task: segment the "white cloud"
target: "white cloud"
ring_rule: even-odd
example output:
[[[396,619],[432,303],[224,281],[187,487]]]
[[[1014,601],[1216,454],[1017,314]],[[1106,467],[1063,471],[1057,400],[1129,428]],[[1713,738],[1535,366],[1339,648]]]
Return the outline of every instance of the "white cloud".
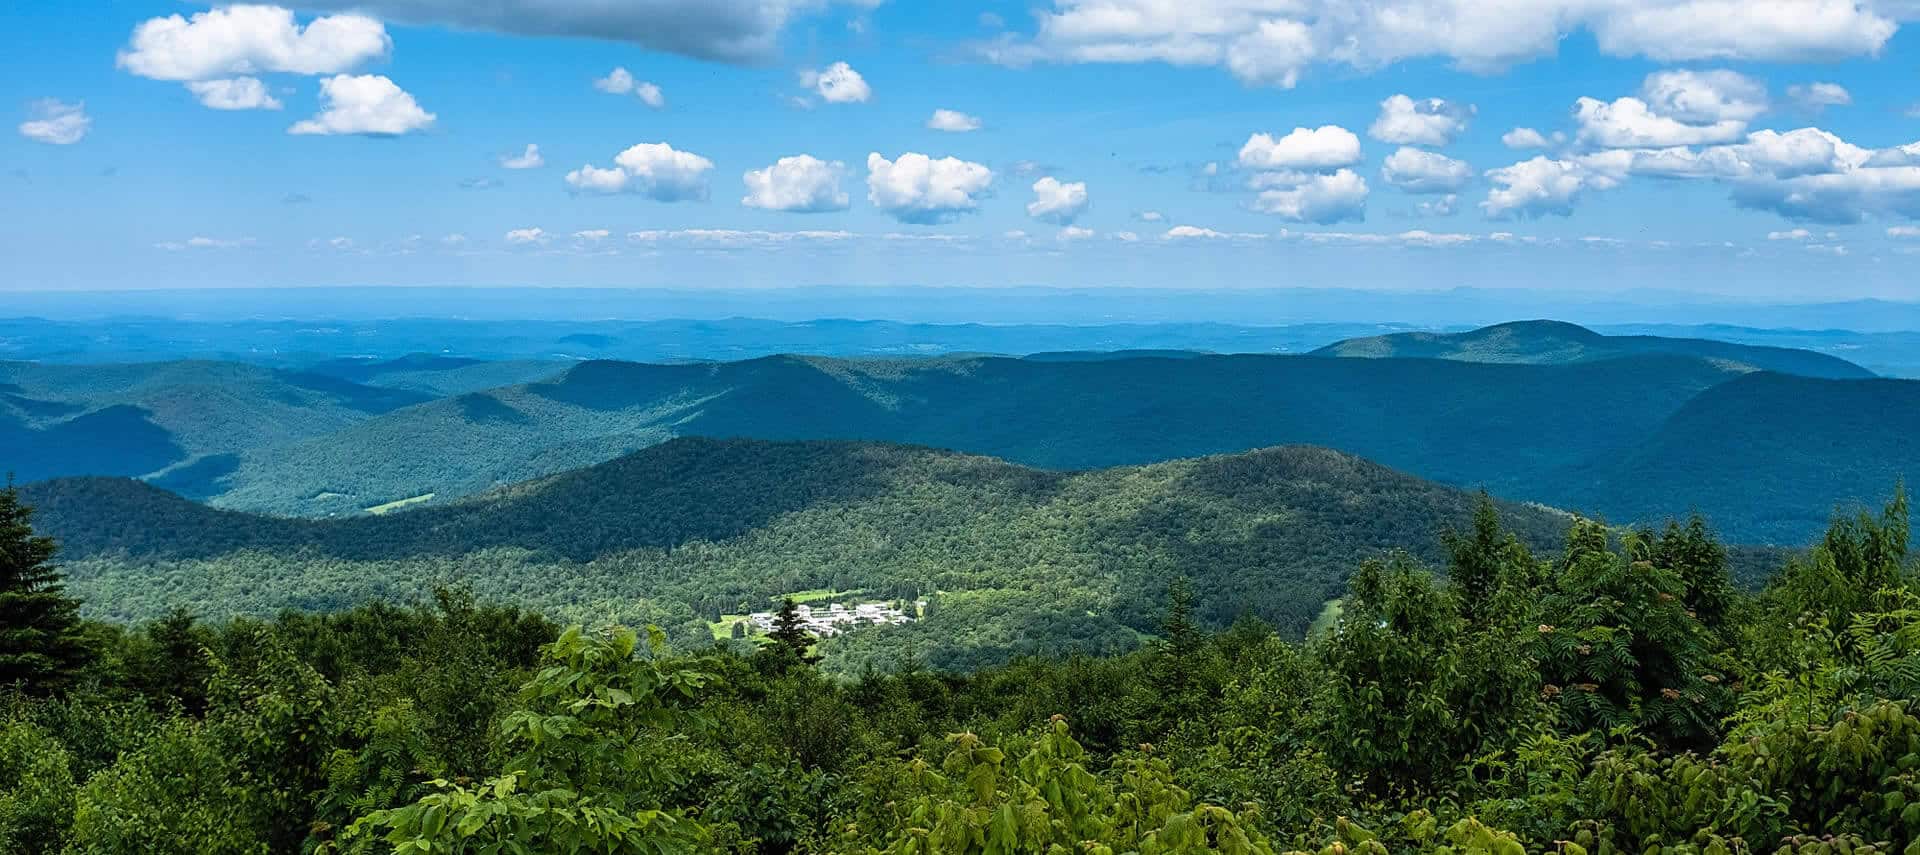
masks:
[[[680,229],[676,230],[649,230],[630,232],[625,237],[631,242],[652,245],[683,245],[699,249],[740,250],[751,249],[776,250],[799,244],[836,244],[861,237],[850,232],[825,230],[773,231],[718,229]]]
[[[786,212],[809,213],[847,210],[850,205],[850,195],[842,189],[841,183],[846,171],[844,163],[823,161],[805,154],[781,158],[767,168],[745,172],[742,178],[749,192],[740,202],[747,207]]]
[[[537,144],[528,143],[520,155],[509,155],[501,157],[499,162],[501,167],[513,170],[520,170],[538,168],[544,166],[545,162]]]
[[[617,66],[605,77],[596,79],[593,83],[594,87],[602,92],[610,94],[623,95],[632,93],[637,83],[636,79],[626,68]]]
[[[605,194],[631,192],[664,202],[707,199],[708,195],[707,173],[715,166],[710,160],[696,154],[677,150],[665,142],[634,145],[616,156],[614,169],[602,169],[588,164],[567,174],[564,181],[576,191]]]
[[[92,119],[85,113],[84,102],[70,104],[54,99],[42,99],[33,103],[29,110],[30,118],[18,126],[18,132],[27,139],[51,145],[70,145],[81,141],[91,129]]]
[[[1051,8],[1036,11],[1037,30],[1030,36],[1004,34],[975,48],[985,59],[1016,67],[1037,62],[1094,63],[1144,63],[1224,67],[1248,84],[1291,86],[1312,63],[1329,63],[1368,72],[1410,59],[1439,58],[1471,71],[1493,71],[1554,54],[1566,38],[1581,30],[1591,34],[1604,54],[1668,61],[1785,61],[1870,56],[1879,53],[1898,26],[1894,18],[1920,15],[1910,3],[1862,3],[1851,0],[1411,0],[1052,0]]]
[[[1252,31],[1239,35],[1225,48],[1225,65],[1238,79],[1250,85],[1266,85],[1289,89],[1295,87],[1304,68],[1315,59],[1319,52],[1310,28],[1302,22],[1288,20],[1265,20],[1259,22]]]
[[[1769,109],[1769,97],[1765,84],[1736,72],[1724,70],[1696,71],[1681,70],[1657,72],[1647,76],[1642,85],[1642,97],[1653,114],[1690,124],[1705,125],[1728,121],[1749,122]]]
[[[871,89],[860,73],[855,70],[845,61],[834,63],[823,69],[801,71],[799,84],[804,88],[811,90],[823,100],[832,103],[856,103],[869,101],[871,94]]]
[[[377,75],[338,75],[320,81],[321,96],[326,108],[314,118],[298,122],[289,128],[289,133],[299,135],[333,135],[350,134],[374,136],[396,136],[429,127],[437,117],[423,110],[413,97],[386,77]]]
[[[1894,226],[1886,229],[1886,235],[1891,238],[1920,238],[1920,227],[1912,226]]]
[[[1472,167],[1466,162],[1436,153],[1403,146],[1385,160],[1382,170],[1382,177],[1387,183],[1410,193],[1449,193],[1457,191],[1470,182],[1473,176]]]
[[[1136,243],[1141,239],[1139,233],[1132,231],[1124,230],[1111,233],[1109,236],[1114,240],[1126,243]]]
[[[1860,222],[1870,216],[1886,216],[1920,220],[1920,166],[1894,166],[1890,167],[1865,167],[1836,172],[1802,175],[1775,180],[1735,184],[1733,195],[1736,203],[1744,207],[1773,211],[1791,219],[1836,224],[1848,224]]]
[[[441,243],[448,246],[457,246],[464,245],[468,240],[467,236],[462,233],[449,233],[441,238]]]
[[[926,123],[928,129],[948,132],[961,133],[979,130],[983,124],[978,117],[961,112],[943,108],[936,109]]]
[[[1369,129],[1369,135],[1376,140],[1394,144],[1439,147],[1449,145],[1466,129],[1469,119],[1476,111],[1475,107],[1435,98],[1416,100],[1404,94],[1396,94],[1381,102],[1381,112]]]
[[[960,214],[977,210],[980,196],[991,186],[994,173],[986,166],[952,157],[933,159],[921,153],[907,152],[891,162],[875,151],[867,157],[869,198],[875,206],[902,222],[917,224],[935,224],[949,221]]]
[[[1344,128],[1334,125],[1327,125],[1314,129],[1300,127],[1278,139],[1264,133],[1252,134],[1239,152],[1238,161],[1242,167],[1253,169],[1284,170],[1323,170],[1353,165],[1361,159],[1360,142],[1357,136]]]
[[[273,72],[315,75],[341,72],[386,55],[392,45],[381,22],[362,15],[350,14],[316,18],[303,27],[297,24],[291,9],[265,5],[233,5],[196,13],[189,18],[175,15],[147,20],[136,27],[128,44],[117,56],[117,65],[136,75],[160,80],[191,81]]]
[[[1180,225],[1171,228],[1165,232],[1164,237],[1169,240],[1202,238],[1209,239],[1225,238],[1230,236],[1212,229],[1185,225]]]
[[[1790,230],[1769,232],[1765,238],[1769,241],[1803,241],[1811,239],[1813,235],[1809,230],[1802,228],[1797,228]]]
[[[168,241],[155,244],[156,248],[174,252],[198,249],[229,249],[253,246],[255,242],[253,238],[223,239],[202,236],[195,236],[183,241]]]
[[[1635,174],[1674,178],[1716,178],[1732,180],[1769,179],[1845,171],[1868,165],[1877,153],[1850,144],[1829,132],[1815,128],[1802,128],[1782,133],[1768,129],[1749,134],[1745,142],[1699,149],[1680,147],[1632,152],[1631,171]]]
[[[777,52],[780,35],[794,19],[837,5],[826,0],[555,0],[304,0],[299,5],[314,8],[361,10],[392,21],[546,37],[552,36],[628,42],[650,49],[712,60],[746,63],[768,59]],[[840,4],[862,9],[874,6],[878,0],[848,0]]]
[[[1511,149],[1538,149],[1547,147],[1549,143],[1548,139],[1537,130],[1527,127],[1516,127],[1502,136],[1501,140],[1504,145]]]
[[[1085,182],[1063,183],[1050,176],[1040,179],[1031,185],[1036,197],[1026,208],[1028,215],[1035,219],[1059,225],[1070,225],[1090,204]]]
[[[1065,226],[1059,230],[1056,236],[1057,240],[1064,242],[1089,239],[1095,236],[1094,230],[1075,226]]]
[[[222,110],[281,109],[284,105],[272,96],[260,80],[252,77],[190,81],[185,84],[189,91],[207,108]]]
[[[1817,113],[1829,107],[1850,105],[1852,101],[1850,92],[1839,84],[1828,82],[1814,82],[1789,86],[1787,91],[1788,97],[1804,110]]]
[[[1587,190],[1605,190],[1617,186],[1621,179],[1621,157],[1567,159],[1561,160],[1537,156],[1532,159],[1487,171],[1486,176],[1496,186],[1479,206],[1486,215],[1495,219],[1571,214],[1574,204]]]
[[[541,228],[533,227],[510,230],[505,233],[504,240],[511,245],[527,245],[544,244],[550,240],[551,236]]]
[[[1727,119],[1704,125],[1696,125],[1654,113],[1646,102],[1634,97],[1622,97],[1610,103],[1582,96],[1576,104],[1575,119],[1579,127],[1577,138],[1583,144],[1606,148],[1648,148],[1720,143],[1736,140],[1745,132],[1747,123],[1743,120]]]
[[[1134,215],[1136,219],[1142,222],[1146,222],[1155,223],[1164,221],[1165,217],[1160,211],[1154,210],[1146,210],[1138,212]]]
[[[1439,198],[1420,202],[1415,207],[1415,213],[1422,216],[1434,216],[1439,217],[1452,216],[1457,212],[1459,197],[1455,194],[1449,193]]]
[[[1341,169],[1332,174],[1304,176],[1300,183],[1290,188],[1263,190],[1252,203],[1255,210],[1279,216],[1290,221],[1326,224],[1351,220],[1363,220],[1369,189],[1363,177],[1348,169]]]
[[[667,102],[660,87],[651,82],[638,80],[625,67],[616,67],[605,77],[596,79],[593,84],[596,89],[609,94],[622,95],[632,94],[648,106],[657,109],[663,108]]]
[[[610,231],[606,229],[591,229],[573,232],[572,236],[577,240],[585,242],[597,242],[605,239],[610,236]]]

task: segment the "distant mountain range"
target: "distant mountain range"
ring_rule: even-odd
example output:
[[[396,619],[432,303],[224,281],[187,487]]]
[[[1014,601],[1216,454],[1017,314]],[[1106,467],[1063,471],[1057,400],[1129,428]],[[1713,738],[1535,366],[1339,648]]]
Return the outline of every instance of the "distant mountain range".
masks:
[[[1833,506],[1880,499],[1915,466],[1914,451],[1899,440],[1920,426],[1906,404],[1920,383],[1876,379],[1857,365],[1820,353],[1677,338],[1605,336],[1568,324],[1529,321],[1456,335],[1398,335],[1340,342],[1313,356],[1212,355],[1189,352],[1051,352],[1028,358],[954,357],[879,360],[781,356],[731,362],[664,364],[593,361],[564,365],[419,356],[396,360],[330,360],[290,372],[213,362],[84,367],[0,363],[0,436],[23,480],[66,474],[131,475],[219,507],[305,517],[343,516],[446,503],[502,486],[601,462],[680,436],[871,440],[947,448],[1063,471],[1133,465],[1286,444],[1327,446],[1437,481],[1604,514],[1617,522],[1656,521],[1698,508],[1735,541],[1799,544],[1814,535]]]
[[[852,671],[863,661],[896,666],[909,655],[937,667],[972,667],[1022,654],[1126,649],[1153,627],[1172,576],[1191,575],[1207,619],[1221,625],[1247,611],[1297,633],[1335,596],[1358,561],[1396,549],[1440,561],[1439,531],[1467,524],[1474,496],[1327,449],[1293,447],[1082,473],[1041,470],[948,451],[870,443],[676,439],[614,460],[449,504],[387,515],[325,521],[276,519],[213,509],[133,480],[97,478],[60,479],[25,488],[42,529],[62,541],[72,589],[98,614],[119,618],[151,617],[179,604],[211,617],[420,596],[437,583],[463,584],[485,598],[522,603],[568,618],[646,620],[699,636],[718,615],[765,608],[776,595],[804,590],[857,591],[872,599],[938,595],[928,620],[901,630],[837,640],[828,648],[837,665]],[[1564,514],[1533,506],[1504,504],[1507,522],[1537,549],[1554,549],[1569,522]]]
[[[1798,349],[1748,345],[1714,340],[1641,335],[1605,335],[1573,324],[1551,321],[1530,321],[1501,324],[1461,333],[1410,332],[1344,340],[1314,351],[1315,355],[1354,358],[1422,358],[1512,364],[1573,364],[1649,354],[1684,355],[1719,361],[1740,369],[1831,379],[1861,379],[1875,376],[1873,372],[1835,356]]]

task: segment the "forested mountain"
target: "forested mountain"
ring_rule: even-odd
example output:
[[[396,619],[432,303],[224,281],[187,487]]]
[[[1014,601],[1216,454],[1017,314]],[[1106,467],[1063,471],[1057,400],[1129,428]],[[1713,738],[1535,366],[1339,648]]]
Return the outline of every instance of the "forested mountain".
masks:
[[[343,514],[428,495],[441,502],[500,485],[597,462],[679,435],[780,439],[868,439],[951,448],[1045,468],[1074,469],[1136,464],[1285,444],[1326,445],[1430,478],[1522,496],[1534,478],[1639,443],[1695,393],[1741,373],[1723,364],[1688,357],[1652,356],[1562,366],[1486,365],[1434,360],[1346,360],[1275,356],[1191,356],[1184,358],[1048,361],[980,357],[882,361],[786,357],[708,364],[581,363],[554,380],[429,402],[301,442],[252,453],[161,481],[162,486],[227,507],[293,515]]]
[[[764,609],[773,596],[804,590],[863,591],[876,598],[934,596],[937,608],[927,620],[897,631],[836,639],[828,648],[836,662],[897,664],[910,654],[945,668],[998,661],[1022,652],[1129,649],[1151,627],[1158,597],[1172,575],[1191,576],[1204,617],[1222,626],[1244,610],[1297,634],[1345,584],[1345,572],[1361,558],[1400,548],[1431,559],[1441,554],[1436,532],[1467,524],[1474,496],[1326,449],[1295,447],[1083,473],[1040,470],[947,451],[865,443],[678,439],[619,459],[441,507],[328,521],[273,519],[206,508],[135,481],[73,478],[28,486],[23,495],[39,509],[39,526],[65,544],[72,587],[99,616],[149,618],[180,604],[208,616],[347,606],[371,599],[408,598],[438,583],[461,583],[487,599],[519,603],[558,616],[656,622],[693,637],[722,614]],[[1511,504],[1505,512],[1528,543],[1550,546],[1565,532],[1563,513]]]
[[[1657,519],[1698,504],[1736,542],[1799,543],[1817,531],[1826,509],[1878,494],[1920,462],[1904,443],[1910,381],[1875,381],[1887,399],[1859,401],[1858,380],[1811,377],[1762,379],[1755,365],[1826,374],[1866,373],[1842,361],[1810,352],[1653,337],[1600,336],[1569,325],[1540,322],[1489,328],[1445,346],[1449,358],[1351,359],[1149,351],[874,360],[784,356],[723,363],[491,362],[435,355],[325,361],[302,373],[199,361],[105,367],[0,363],[0,464],[25,481],[71,474],[130,475],[218,507],[300,517],[351,516],[454,501],[501,487],[617,458],[677,436],[872,440],[949,448],[1043,468],[1069,470],[1141,464],[1287,444],[1328,446],[1444,483],[1628,520]],[[1833,417],[1795,406],[1798,400],[1837,402]],[[538,378],[471,392],[476,385]]]
[[[0,447],[7,450],[7,465],[23,480],[69,474],[142,475],[202,454],[218,454],[287,442],[334,431],[365,418],[428,400],[431,396],[407,390],[370,387],[319,374],[282,371],[228,362],[170,362],[96,366],[51,365],[21,362],[0,362]]]
[[[544,380],[559,374],[572,363],[566,361],[525,359],[493,361],[473,358],[414,353],[390,359],[366,358],[342,358],[325,360],[305,367],[305,371],[365,385],[416,392],[437,397],[460,395],[492,388]]]
[[[1872,504],[1893,484],[1920,476],[1920,382],[1905,380],[1826,381],[1761,372],[1705,390],[1633,450],[1551,478],[1563,492],[1547,500],[1606,514],[1619,523],[1648,517],[1655,506],[1674,514],[1696,509],[1721,522],[1724,535],[1741,542],[1797,544],[1824,523],[1831,511]]]
[[[1838,357],[1807,350],[1733,343],[1715,340],[1645,335],[1604,335],[1574,324],[1539,320],[1505,323],[1460,333],[1407,332],[1344,340],[1314,351],[1315,355],[1354,358],[1424,358],[1493,363],[1562,364],[1620,358],[1629,355],[1662,354],[1692,356],[1721,361],[1753,371],[1767,371],[1830,379],[1860,379],[1874,376],[1872,372]]]

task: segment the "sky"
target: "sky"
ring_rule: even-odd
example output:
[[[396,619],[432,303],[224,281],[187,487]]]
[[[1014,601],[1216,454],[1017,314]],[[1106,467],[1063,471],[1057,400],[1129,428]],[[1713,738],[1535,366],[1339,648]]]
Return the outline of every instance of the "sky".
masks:
[[[13,111],[0,144],[0,291],[352,285],[601,286],[712,288],[853,285],[1436,289],[1457,287],[1688,292],[1773,299],[1920,298],[1920,0],[1039,0],[977,3],[913,0],[310,0],[289,6],[81,0],[0,8],[0,108]]]

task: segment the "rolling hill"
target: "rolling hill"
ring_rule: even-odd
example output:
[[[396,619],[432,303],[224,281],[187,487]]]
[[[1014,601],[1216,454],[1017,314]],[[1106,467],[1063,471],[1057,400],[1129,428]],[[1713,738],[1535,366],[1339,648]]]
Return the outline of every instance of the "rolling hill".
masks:
[[[1487,363],[1566,364],[1651,354],[1689,356],[1718,361],[1750,371],[1766,371],[1828,379],[1859,379],[1873,377],[1873,372],[1840,358],[1807,350],[1733,343],[1715,340],[1643,335],[1604,335],[1574,324],[1544,320],[1506,323],[1460,333],[1409,332],[1344,340],[1314,351],[1314,355],[1349,358],[1424,358]]]
[[[828,648],[841,666],[913,656],[938,667],[968,667],[1024,653],[1122,649],[1153,626],[1169,578],[1190,575],[1207,618],[1221,624],[1246,611],[1301,632],[1360,559],[1396,548],[1437,560],[1439,530],[1466,522],[1474,496],[1320,447],[1293,447],[1072,474],[946,451],[871,443],[678,439],[602,464],[522,484],[450,505],[340,520],[274,519],[208,508],[137,481],[98,478],[49,481],[25,488],[43,530],[63,541],[71,587],[97,616],[136,620],[181,604],[209,617],[297,608],[335,608],[374,598],[408,599],[441,582],[467,585],[484,598],[522,603],[568,619],[656,621],[686,637],[701,634],[718,614],[762,607],[781,593],[813,589],[866,592],[871,598],[939,594],[929,619],[905,630],[836,639]],[[1509,523],[1534,545],[1550,548],[1565,528],[1564,514],[1534,506],[1504,505]]]
[[[282,371],[235,363],[195,361],[76,366],[0,361],[0,440],[8,458],[0,462],[26,480],[72,474],[142,475],[206,455],[277,444],[328,433],[364,419],[428,400],[429,396],[405,390],[370,387],[318,374]]]
[[[502,485],[599,462],[678,436],[875,440],[949,448],[1049,469],[1082,469],[1139,464],[1285,444],[1326,445],[1436,480],[1525,497],[1540,476],[1638,444],[1699,391],[1740,375],[1741,369],[1692,357],[1653,355],[1569,365],[1492,365],[1436,360],[1365,360],[1188,354],[1180,358],[1051,361],[993,358],[874,360],[774,357],[739,362],[671,365],[583,362],[555,379],[428,402],[362,421],[326,435],[204,462],[156,482],[223,507],[300,516],[344,515],[407,499],[451,500]]]
[[[1920,381],[1883,379],[1830,381],[1763,373],[1740,378],[1702,392],[1628,453],[1595,461],[1550,479],[1562,492],[1547,499],[1602,513],[1619,523],[1645,519],[1653,507],[1676,513],[1696,509],[1719,522],[1724,535],[1742,542],[1800,544],[1826,525],[1830,508],[1879,507],[1900,483],[1920,476]]]

